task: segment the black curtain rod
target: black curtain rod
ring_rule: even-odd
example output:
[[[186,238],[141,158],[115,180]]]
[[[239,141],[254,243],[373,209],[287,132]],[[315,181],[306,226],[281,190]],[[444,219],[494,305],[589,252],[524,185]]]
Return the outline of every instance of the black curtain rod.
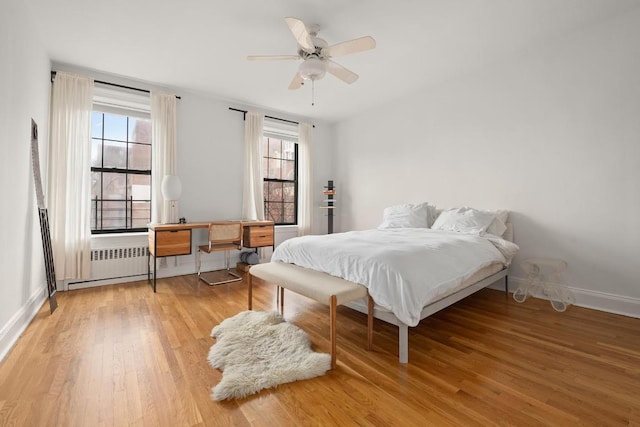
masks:
[[[295,124],[299,124],[299,122],[280,118],[275,117],[266,115],[263,117],[267,118],[284,122]],[[247,110],[243,110],[230,107],[229,106],[229,110],[235,111],[243,113],[243,120],[246,119]],[[314,127],[315,129],[315,125],[311,125]]]
[[[98,80],[94,80],[95,84],[96,83],[112,86],[126,89],[136,91],[147,93],[151,92],[148,90],[117,84]],[[57,72],[55,71],[51,71],[51,81],[53,82],[55,76]],[[177,95],[174,96],[178,99],[181,99],[181,97]]]

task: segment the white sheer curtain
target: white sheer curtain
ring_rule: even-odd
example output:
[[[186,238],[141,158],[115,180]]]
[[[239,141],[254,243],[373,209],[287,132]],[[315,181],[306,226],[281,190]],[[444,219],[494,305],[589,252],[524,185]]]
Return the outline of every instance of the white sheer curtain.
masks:
[[[313,128],[311,124],[301,122],[298,126],[298,224],[298,236],[310,234],[311,232],[313,216],[313,193],[311,152],[312,148],[313,134]]]
[[[151,222],[160,223],[177,222],[177,201],[172,202],[175,206],[173,216],[170,203],[164,199],[161,189],[162,181],[165,175],[177,175],[176,120],[176,99],[175,94],[171,94],[151,91],[152,148],[152,199]]]
[[[56,280],[71,279],[88,279],[91,273],[90,257],[91,177],[90,169],[91,155],[91,121],[93,90],[94,83],[90,78],[74,74],[58,72],[53,83],[51,111],[51,129],[48,171],[48,205],[50,228],[56,275]]]
[[[264,204],[263,187],[262,164],[262,150],[264,119],[264,115],[256,112],[247,112],[245,119],[245,152],[243,192],[243,204],[242,217],[246,220],[264,220]]]

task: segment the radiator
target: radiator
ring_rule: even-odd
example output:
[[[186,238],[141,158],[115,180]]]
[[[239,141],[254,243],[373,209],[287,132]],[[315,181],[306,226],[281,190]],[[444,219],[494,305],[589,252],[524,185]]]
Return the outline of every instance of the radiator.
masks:
[[[108,279],[147,274],[147,246],[142,246],[111,248],[92,249],[91,253],[91,267],[92,275],[91,280],[97,280]]]

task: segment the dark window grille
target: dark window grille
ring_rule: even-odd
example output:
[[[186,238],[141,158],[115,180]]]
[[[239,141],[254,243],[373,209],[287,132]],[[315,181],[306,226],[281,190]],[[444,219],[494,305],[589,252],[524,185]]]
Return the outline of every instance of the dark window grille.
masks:
[[[94,111],[92,115],[91,202],[91,229],[93,234],[146,231],[151,218],[151,122],[147,119]]]
[[[296,142],[265,136],[263,140],[263,163],[262,167],[264,176],[263,182],[264,204],[265,219],[274,221],[275,225],[297,225],[298,201],[298,146]]]

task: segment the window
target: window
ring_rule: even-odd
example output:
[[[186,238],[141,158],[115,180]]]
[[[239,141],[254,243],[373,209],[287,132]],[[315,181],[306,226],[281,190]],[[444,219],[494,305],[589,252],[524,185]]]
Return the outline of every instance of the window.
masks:
[[[147,118],[143,118],[94,110],[92,114],[91,193],[91,229],[93,234],[102,233],[144,231],[151,218],[151,121]]]
[[[265,132],[263,140],[263,153],[264,199],[265,219],[274,221],[275,225],[297,225],[297,209],[298,191],[297,187],[298,165],[298,147],[295,141]]]

